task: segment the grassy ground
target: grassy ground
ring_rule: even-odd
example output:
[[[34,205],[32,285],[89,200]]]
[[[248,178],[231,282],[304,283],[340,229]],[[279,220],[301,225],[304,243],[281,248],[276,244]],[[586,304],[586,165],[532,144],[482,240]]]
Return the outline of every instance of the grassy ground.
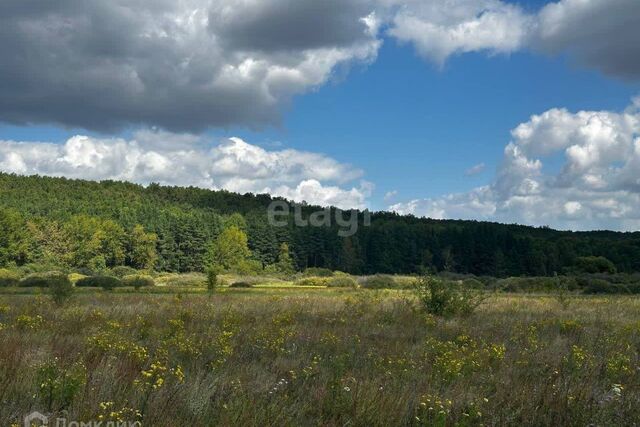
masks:
[[[22,416],[34,410],[77,421],[141,421],[145,426],[210,425],[337,425],[373,426],[404,425],[632,425],[640,419],[640,376],[638,358],[640,346],[640,300],[632,297],[577,298],[565,309],[553,298],[541,296],[493,296],[472,317],[447,319],[430,318],[417,309],[408,292],[335,289],[276,289],[225,289],[213,296],[193,293],[175,294],[85,292],[77,294],[70,303],[59,309],[43,295],[0,295],[0,425],[21,425]]]

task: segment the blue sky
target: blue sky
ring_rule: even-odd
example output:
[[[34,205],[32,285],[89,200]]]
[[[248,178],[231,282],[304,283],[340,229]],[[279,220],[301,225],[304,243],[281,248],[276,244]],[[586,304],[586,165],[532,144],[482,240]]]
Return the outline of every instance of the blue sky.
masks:
[[[339,59],[311,70],[304,61],[292,67],[299,77],[279,76],[280,80],[244,81],[256,94],[248,96],[236,87],[202,100],[196,91],[183,96],[184,83],[175,84],[175,117],[152,109],[158,93],[120,110],[130,100],[116,90],[101,95],[74,93],[77,84],[44,74],[51,82],[33,90],[37,95],[50,91],[55,82],[65,83],[72,93],[54,91],[44,99],[53,105],[7,108],[8,102],[0,103],[0,140],[17,142],[0,150],[0,169],[21,173],[30,172],[77,177],[129,179],[144,183],[155,179],[168,184],[190,184],[241,191],[267,191],[321,203],[343,204],[437,217],[482,219],[581,229],[599,228],[636,229],[640,218],[618,213],[636,209],[633,164],[626,162],[636,136],[635,113],[626,114],[640,90],[640,76],[636,65],[617,55],[617,50],[631,49],[624,55],[633,55],[638,49],[624,26],[626,17],[639,13],[635,2],[613,0],[610,8],[600,0],[547,2],[536,0],[506,2],[455,0],[461,12],[448,16],[447,4],[427,10],[418,2],[389,0],[390,9],[354,0],[354,20],[373,7],[377,23],[344,47],[338,41],[334,49],[344,49],[346,60]],[[140,176],[111,167],[98,174],[87,158],[114,161],[109,150],[118,137],[133,151],[140,148],[171,158],[171,152],[155,147],[186,136],[195,147],[221,147],[210,160],[227,166],[230,155],[237,163],[223,174],[206,170],[194,177],[161,175],[157,165],[144,165],[154,173]],[[72,137],[81,135],[90,138],[79,145],[84,156],[82,162],[59,170],[41,158],[28,158],[29,142],[41,142],[67,162],[70,156],[64,147]],[[251,59],[286,68],[305,54],[325,60],[327,50],[296,46],[283,50],[253,53]],[[622,135],[626,146],[611,154],[593,131],[593,119],[605,118],[612,135]],[[238,36],[224,33],[225,24],[239,18],[247,39],[258,24],[236,14],[238,3],[230,16],[221,13],[218,38],[230,37],[223,48],[231,50]],[[496,17],[486,32],[455,39],[459,26],[479,23],[488,15]],[[575,151],[605,153],[586,167]],[[313,161],[327,167],[308,172],[302,152],[314,153]],[[566,138],[545,151],[548,128]],[[200,112],[217,109],[220,103],[234,113],[222,118]],[[597,13],[602,19],[593,32],[585,31],[586,19]],[[298,183],[319,180],[313,196],[300,190]],[[258,15],[268,8],[286,7],[286,0],[265,0]],[[120,77],[120,67],[97,80],[98,87]],[[218,68],[201,57],[196,76]],[[510,132],[520,125],[531,129],[527,136],[514,139]],[[27,96],[4,89],[5,97],[21,104]],[[325,47],[332,42],[311,33],[309,42]],[[530,117],[554,110],[567,110],[533,122]],[[530,161],[530,172],[515,171],[510,165],[522,164]],[[285,44],[304,33],[273,37]],[[175,79],[181,77],[152,75],[143,81]],[[143,66],[135,62],[121,64],[142,73]],[[264,168],[266,173],[243,175],[243,170]],[[170,168],[192,169],[191,159]],[[94,76],[95,68],[80,71],[77,77]],[[283,162],[287,162],[281,181],[274,178]],[[55,110],[73,103],[70,113],[62,115]],[[615,199],[623,187],[612,188],[624,180],[624,199]],[[504,154],[510,142],[517,148],[517,154]],[[612,198],[617,202],[616,208],[602,209]],[[301,7],[294,19],[304,20],[305,9]],[[15,45],[0,46],[0,52],[19,48]],[[525,195],[520,193],[522,185],[535,189]],[[425,37],[425,31],[435,25],[438,31]],[[334,25],[328,9],[325,26]],[[269,85],[269,96],[262,98],[265,83]],[[569,201],[566,195],[580,193],[580,197]],[[209,11],[209,27],[217,11]],[[239,158],[249,152],[251,161]],[[580,187],[589,180],[593,188]],[[289,148],[297,154],[282,155]],[[308,32],[327,30],[321,26]],[[475,166],[476,174],[465,173]]]

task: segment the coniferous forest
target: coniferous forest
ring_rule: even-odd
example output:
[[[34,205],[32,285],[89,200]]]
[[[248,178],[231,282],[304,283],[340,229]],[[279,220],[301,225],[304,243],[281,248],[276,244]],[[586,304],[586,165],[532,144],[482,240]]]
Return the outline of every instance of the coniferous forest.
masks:
[[[320,267],[354,274],[440,272],[444,271],[500,277],[513,276],[548,276],[574,270],[586,259],[601,257],[610,260],[594,267],[605,272],[612,269],[627,273],[640,271],[640,233],[619,233],[607,231],[567,232],[543,228],[470,221],[435,220],[384,212],[372,213],[370,226],[361,225],[353,236],[339,237],[337,224],[321,227],[296,227],[291,215],[285,227],[269,225],[266,209],[273,200],[270,195],[239,194],[195,188],[170,187],[153,184],[146,187],[124,182],[97,182],[35,176],[28,177],[0,174],[0,266],[34,263],[98,270],[124,265],[136,268],[172,272],[204,271],[208,247],[222,231],[234,225],[246,233],[253,268],[262,268],[276,263],[283,243],[287,244],[296,269]],[[303,217],[307,217],[321,208],[302,204]],[[360,223],[365,216],[360,212]]]

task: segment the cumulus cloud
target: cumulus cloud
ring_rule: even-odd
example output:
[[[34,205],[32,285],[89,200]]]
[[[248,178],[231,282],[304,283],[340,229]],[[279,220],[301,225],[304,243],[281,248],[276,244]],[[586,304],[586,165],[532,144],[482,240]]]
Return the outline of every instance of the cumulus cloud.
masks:
[[[216,144],[192,135],[178,135],[165,132],[143,131],[130,141],[121,138],[101,139],[78,135],[69,139],[64,143],[0,141],[0,171],[21,174],[36,174],[95,180],[113,179],[147,184],[153,182],[173,185],[192,186],[241,192],[268,193],[314,204],[331,205],[343,208],[365,208],[373,186],[362,180],[356,187],[349,183],[362,179],[362,171],[351,166],[321,154],[288,149],[269,151],[235,137]]]
[[[640,16],[640,3],[636,0],[562,0],[547,5],[538,13],[536,27],[531,37],[531,46],[535,49],[554,54],[565,52],[581,63],[611,75],[631,79],[640,79],[640,33],[637,29]]]
[[[440,66],[452,55],[481,51],[493,54],[529,49],[552,54],[567,53],[586,65],[616,76],[640,79],[640,32],[635,30],[640,4],[637,0],[561,0],[531,14],[515,3],[502,0],[217,0],[133,0],[129,1],[35,0],[2,0],[0,8],[0,121],[22,124],[47,123],[105,131],[127,126],[152,125],[175,131],[197,131],[212,127],[244,126],[257,127],[274,124],[294,96],[315,89],[329,80],[338,67],[374,61],[384,36],[413,44],[422,56]]]
[[[512,141],[505,147],[503,162],[492,184],[467,193],[455,194],[437,198],[416,200],[391,206],[390,210],[439,218],[466,218],[551,226],[572,229],[586,229],[611,228],[621,230],[636,230],[640,228],[640,111],[636,102],[623,112],[600,111],[581,111],[573,113],[563,109],[553,109],[532,117],[512,131]],[[545,168],[544,162],[559,158],[563,161],[560,169]]]
[[[276,122],[281,111],[293,96],[317,87],[328,80],[337,65],[374,59],[379,45],[374,24],[370,17],[374,9],[361,0],[319,1],[314,0],[186,0],[102,1],[62,0],[47,2],[36,0],[2,0],[0,9],[0,120],[19,124],[52,123],[104,131],[127,125],[148,124],[179,131],[236,125],[259,126]]]
[[[565,54],[582,64],[613,76],[636,80],[640,78],[640,33],[637,29],[640,12],[640,3],[636,0],[561,0],[549,3],[536,12],[528,12],[516,3],[499,0],[446,0],[425,2],[417,0],[379,0],[384,4],[394,6],[397,12],[389,16],[390,26],[388,33],[400,41],[412,43],[420,55],[441,67],[451,55],[482,51],[492,54],[513,52],[528,49],[550,55]]]
[[[418,0],[397,1],[399,10],[393,18],[389,33],[401,41],[413,43],[420,54],[426,58],[441,66],[450,55],[479,51],[487,51],[491,53],[509,53],[521,48],[529,32],[531,20],[519,7],[499,0],[455,0],[426,2]]]

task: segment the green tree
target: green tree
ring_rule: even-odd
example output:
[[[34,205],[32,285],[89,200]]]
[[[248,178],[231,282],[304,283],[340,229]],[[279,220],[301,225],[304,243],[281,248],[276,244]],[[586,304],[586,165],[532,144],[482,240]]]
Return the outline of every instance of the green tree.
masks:
[[[127,260],[129,265],[137,269],[148,270],[152,270],[156,263],[158,257],[157,256],[156,246],[158,241],[157,235],[153,233],[146,233],[142,225],[135,225],[129,235]]]
[[[246,233],[236,226],[230,226],[224,230],[208,248],[207,262],[210,267],[219,267],[228,270],[233,268],[247,261],[251,254],[248,246]]]
[[[14,210],[6,209],[0,209],[0,266],[4,266],[10,263],[15,263],[19,265],[23,264],[28,260],[29,236],[27,232],[26,224],[20,213]]]
[[[278,260],[276,264],[276,270],[281,273],[286,274],[290,274],[295,272],[294,262],[290,254],[289,245],[286,243],[281,243],[279,251]]]

